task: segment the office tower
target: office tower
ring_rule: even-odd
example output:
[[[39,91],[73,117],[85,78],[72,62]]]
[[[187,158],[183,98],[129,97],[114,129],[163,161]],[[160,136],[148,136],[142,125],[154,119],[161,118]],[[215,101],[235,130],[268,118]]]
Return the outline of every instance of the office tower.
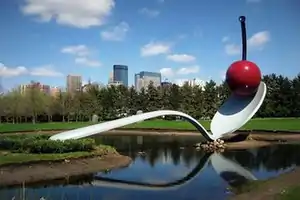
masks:
[[[32,82],[29,84],[24,84],[19,86],[19,90],[21,94],[25,94],[29,89],[36,89],[46,94],[50,94],[51,90],[49,85],[42,84],[39,82]]]
[[[79,75],[68,75],[67,78],[67,92],[72,93],[79,91],[81,91],[82,83],[82,77]]]
[[[113,65],[113,82],[121,83],[122,84],[126,87],[128,87],[128,67],[125,65]]]
[[[52,87],[50,91],[50,95],[53,97],[58,97],[61,92],[61,89],[58,87]]]
[[[109,84],[113,83],[114,79],[113,76],[114,78],[113,73],[112,71],[109,76],[108,84]]]
[[[153,86],[156,87],[160,86],[161,84],[161,73],[153,72],[151,72],[143,71],[135,75],[135,87],[138,92],[143,88],[147,89],[147,88],[151,81],[152,83],[153,81]]]

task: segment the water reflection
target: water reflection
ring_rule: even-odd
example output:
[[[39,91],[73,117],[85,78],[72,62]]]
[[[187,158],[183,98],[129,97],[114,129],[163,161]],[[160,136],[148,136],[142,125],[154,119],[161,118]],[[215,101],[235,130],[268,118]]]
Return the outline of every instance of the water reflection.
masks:
[[[99,142],[116,146],[119,151],[133,158],[133,162],[129,167],[121,169],[117,169],[110,172],[101,172],[94,174],[90,174],[78,177],[72,177],[67,180],[58,180],[44,183],[26,184],[26,192],[27,199],[37,199],[42,196],[52,199],[91,199],[91,197],[98,199],[148,199],[159,198],[182,199],[199,199],[199,197],[213,199],[225,199],[227,195],[226,191],[227,185],[236,186],[242,184],[250,180],[259,179],[263,179],[275,176],[299,164],[300,157],[297,153],[300,149],[300,145],[279,145],[254,149],[234,151],[227,151],[221,154],[207,154],[190,147],[198,140],[197,138],[171,137],[125,137],[115,136],[113,137],[101,137],[95,139]],[[18,197],[23,194],[20,186],[0,190],[0,199],[10,199],[14,196]],[[157,192],[153,192],[153,189],[161,189]]]

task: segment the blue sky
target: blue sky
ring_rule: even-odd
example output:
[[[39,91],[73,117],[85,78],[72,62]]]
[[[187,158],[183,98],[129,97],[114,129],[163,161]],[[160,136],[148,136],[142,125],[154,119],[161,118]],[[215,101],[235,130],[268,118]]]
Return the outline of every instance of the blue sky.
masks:
[[[124,64],[129,66],[129,84],[133,84],[134,73],[144,70],[162,72],[163,77],[178,83],[186,79],[196,78],[200,80],[206,80],[213,79],[217,82],[221,81],[228,66],[234,61],[240,59],[240,25],[238,19],[239,15],[245,15],[247,19],[248,43],[248,59],[257,63],[260,67],[263,74],[276,73],[291,77],[300,72],[300,31],[299,12],[300,2],[295,0],[160,0],[34,0],[1,0],[0,21],[1,30],[0,39],[0,72],[3,87],[8,88],[33,80],[54,86],[65,87],[66,74],[81,74],[86,82],[89,79],[106,84],[113,64]]]

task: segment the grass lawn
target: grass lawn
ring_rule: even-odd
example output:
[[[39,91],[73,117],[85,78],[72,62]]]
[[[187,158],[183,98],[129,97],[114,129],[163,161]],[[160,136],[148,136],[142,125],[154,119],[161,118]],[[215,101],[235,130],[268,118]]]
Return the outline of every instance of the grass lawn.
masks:
[[[243,130],[273,130],[282,131],[286,130],[293,131],[300,131],[300,118],[268,118],[264,119],[253,119],[240,129]],[[73,122],[69,123],[41,123],[33,125],[29,123],[17,124],[0,124],[0,133],[11,132],[26,131],[59,130],[63,130],[74,129],[86,126],[91,125],[91,123],[85,122]],[[178,121],[156,120],[149,120],[122,127],[125,128],[137,128],[141,129],[145,128],[162,129],[168,129],[195,130],[195,127],[187,121]],[[210,121],[199,121],[206,129],[210,129],[209,128]]]
[[[295,187],[288,188],[284,190],[283,191],[282,193],[278,195],[276,199],[281,200],[299,200],[300,198],[300,185],[296,186],[293,186]]]
[[[100,156],[105,155],[108,153],[114,153],[117,151],[112,147],[104,145],[99,145],[94,151],[90,152],[76,152],[57,154],[59,153],[53,154],[39,154],[19,153],[14,153],[7,151],[0,151],[0,167],[1,165],[12,164],[18,164],[31,162],[38,161],[57,161],[66,159],[70,159],[86,157],[93,156]]]

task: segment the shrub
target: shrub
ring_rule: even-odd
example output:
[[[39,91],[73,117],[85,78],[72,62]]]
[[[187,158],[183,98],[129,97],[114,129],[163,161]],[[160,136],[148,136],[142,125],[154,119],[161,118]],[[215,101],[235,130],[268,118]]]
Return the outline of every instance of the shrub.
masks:
[[[91,139],[71,140],[62,141],[58,141],[48,140],[49,136],[40,135],[30,136],[19,136],[14,135],[16,136],[0,137],[0,150],[8,150],[16,152],[42,153],[63,153],[83,151],[90,151],[94,150],[96,145],[95,140]]]

